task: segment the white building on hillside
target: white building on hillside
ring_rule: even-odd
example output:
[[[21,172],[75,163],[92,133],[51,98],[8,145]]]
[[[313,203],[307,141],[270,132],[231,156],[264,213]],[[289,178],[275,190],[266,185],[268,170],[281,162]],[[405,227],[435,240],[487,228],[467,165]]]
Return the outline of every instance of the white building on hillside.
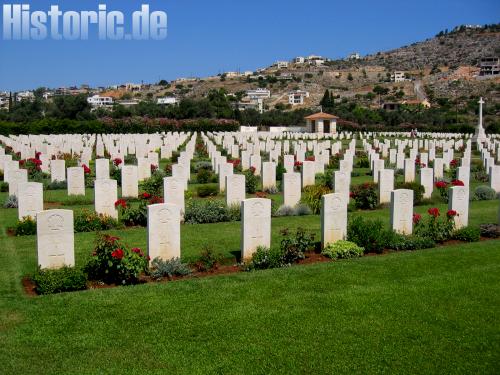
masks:
[[[24,100],[28,100],[30,101],[34,100],[35,97],[33,92],[31,91],[23,91],[17,93],[17,101],[19,102]]]
[[[300,105],[304,104],[304,102],[305,98],[309,98],[310,94],[308,91],[298,90],[294,90],[289,93],[289,104],[294,105]]]
[[[240,76],[241,75],[237,72],[233,71],[228,71],[230,72],[225,72],[224,74],[226,78],[235,78]]]
[[[275,64],[275,66],[279,69],[284,69],[288,68],[289,64],[288,61],[277,61]]]
[[[355,52],[354,52],[350,54],[349,54],[347,58],[347,60],[359,60],[361,58],[359,53]]]
[[[157,104],[162,105],[173,105],[178,103],[178,102],[177,98],[173,97],[164,97],[162,98],[157,98]]]
[[[301,56],[297,56],[299,57],[295,57],[293,61],[294,61],[295,64],[304,64],[305,62],[305,58]]]
[[[391,75],[391,81],[394,82],[403,82],[407,80],[405,76],[405,72],[403,71],[396,71],[392,74]]]
[[[252,90],[248,90],[246,91],[246,95],[251,99],[267,99],[271,97],[271,91],[267,89],[263,88],[257,88],[259,89]]]
[[[97,107],[108,106],[113,105],[113,98],[111,97],[106,97],[98,95],[94,95],[92,96],[87,98],[87,102],[93,107]]]

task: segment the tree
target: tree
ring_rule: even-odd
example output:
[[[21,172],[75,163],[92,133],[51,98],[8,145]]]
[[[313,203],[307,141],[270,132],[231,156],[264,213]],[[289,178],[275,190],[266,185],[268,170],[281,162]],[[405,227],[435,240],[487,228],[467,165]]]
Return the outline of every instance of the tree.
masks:
[[[334,98],[332,93],[327,89],[325,92],[323,97],[321,101],[320,100],[320,104],[323,108],[324,109],[328,111],[333,109],[334,105]]]
[[[351,73],[349,73],[347,79],[350,81],[354,80],[353,79],[353,77]]]

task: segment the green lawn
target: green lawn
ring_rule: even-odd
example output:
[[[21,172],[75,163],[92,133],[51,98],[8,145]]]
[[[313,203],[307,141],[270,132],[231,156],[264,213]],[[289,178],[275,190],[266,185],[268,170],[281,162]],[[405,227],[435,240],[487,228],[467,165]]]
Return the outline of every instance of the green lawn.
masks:
[[[357,373],[434,374],[498,374],[500,356],[500,240],[466,244],[345,261],[296,266],[289,268],[118,288],[94,290],[32,298],[24,294],[21,279],[36,269],[36,236],[7,237],[6,228],[14,226],[17,220],[17,210],[0,208],[0,374],[352,374]],[[182,258],[187,261],[196,257],[206,245],[223,254],[228,262],[235,262],[239,253],[241,227],[239,222],[199,225],[181,225]],[[272,243],[279,244],[281,229],[301,227],[313,231],[319,241],[320,219],[318,215],[272,218]],[[78,200],[68,197],[65,190],[44,192],[46,208],[59,207],[77,210],[92,208],[93,189],[87,189],[85,197]],[[499,205],[497,201],[470,202],[470,225],[497,222]],[[75,237],[76,264],[82,266],[91,254],[96,233],[77,233]],[[146,249],[147,233],[144,227],[107,232],[120,237],[131,246]],[[360,215],[373,219],[380,218],[389,226],[389,208],[350,213],[349,217]],[[446,212],[447,206],[438,202],[436,191],[434,203],[415,207],[415,212],[424,213],[434,205]],[[361,176],[351,178],[353,185],[372,180],[365,169],[357,169]],[[277,205],[282,201],[282,195],[273,195]],[[0,201],[5,200],[6,194],[0,192]]]

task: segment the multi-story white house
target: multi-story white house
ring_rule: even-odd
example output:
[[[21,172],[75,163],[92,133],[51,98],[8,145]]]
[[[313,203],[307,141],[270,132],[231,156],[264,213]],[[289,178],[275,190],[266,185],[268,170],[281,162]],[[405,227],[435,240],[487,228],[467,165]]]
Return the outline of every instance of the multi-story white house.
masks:
[[[349,54],[347,58],[347,60],[359,60],[361,58],[359,53],[355,52],[354,52],[350,54]]]
[[[325,64],[325,63],[328,59],[325,58],[321,56],[315,55],[311,55],[307,57],[306,60],[310,65],[321,66]]]
[[[284,69],[288,68],[289,64],[288,61],[277,61],[275,64],[275,66],[279,69]]]
[[[391,81],[394,82],[401,82],[406,81],[405,72],[403,71],[396,71],[392,74],[391,75]]]
[[[235,78],[240,76],[240,74],[238,72],[230,71],[229,72],[225,72],[224,74],[226,78]]]
[[[267,99],[271,97],[271,91],[267,89],[263,88],[257,88],[259,89],[251,90],[247,90],[245,95],[251,99]]]
[[[293,61],[296,64],[304,64],[305,62],[305,58],[301,56],[297,56],[299,57],[295,57]]]
[[[87,98],[87,102],[93,106],[91,107],[97,107],[108,106],[113,105],[113,98],[111,97],[107,97],[98,95],[94,95],[92,96]]]
[[[289,104],[294,105],[300,105],[304,104],[304,102],[305,98],[309,98],[310,94],[308,91],[298,90],[294,90],[289,93]]]
[[[178,103],[178,102],[177,98],[173,97],[164,97],[162,98],[157,98],[157,104],[162,105],[173,105]]]
[[[31,91],[23,91],[17,93],[17,101],[19,102],[25,100],[30,100],[28,101],[34,100],[35,97],[33,92]]]

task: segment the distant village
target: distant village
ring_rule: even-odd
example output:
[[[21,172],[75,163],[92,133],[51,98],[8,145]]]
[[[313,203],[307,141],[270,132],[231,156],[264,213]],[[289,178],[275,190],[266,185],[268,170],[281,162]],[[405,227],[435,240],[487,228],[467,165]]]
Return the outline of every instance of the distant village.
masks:
[[[268,67],[259,69],[255,71],[227,71],[214,76],[204,77],[178,78],[170,82],[163,80],[157,83],[126,83],[103,87],[91,87],[85,83],[78,87],[74,86],[54,89],[44,88],[42,96],[44,101],[51,101],[54,97],[62,95],[85,95],[93,109],[102,108],[112,110],[115,105],[128,107],[136,105],[145,100],[154,102],[159,105],[177,105],[184,95],[169,92],[161,94],[162,88],[169,87],[181,88],[192,87],[194,83],[200,82],[242,80],[249,82],[258,82],[272,75],[277,82],[293,82],[296,78],[292,72],[296,69],[312,69],[326,67],[334,60],[319,55],[297,56],[290,61],[280,60]],[[270,108],[266,104],[275,93],[268,87],[258,87],[237,93],[228,91],[227,95],[235,97],[234,104],[240,111],[252,109],[262,113]],[[319,99],[311,100],[311,93],[306,90],[297,88],[284,93],[276,93],[286,109],[290,109],[300,106],[314,107],[319,105]],[[486,57],[481,59],[474,76],[478,79],[500,76],[500,57]],[[31,101],[35,99],[35,89],[17,92],[0,92],[0,110],[9,110],[9,105],[26,100]],[[401,104],[418,104],[428,108],[432,105],[425,97],[416,99],[379,103],[380,108],[388,110],[394,110]],[[387,77],[388,81],[395,83],[401,83],[414,80],[407,71],[393,71]],[[343,61],[354,62],[364,59],[359,53],[355,52],[348,55]]]

